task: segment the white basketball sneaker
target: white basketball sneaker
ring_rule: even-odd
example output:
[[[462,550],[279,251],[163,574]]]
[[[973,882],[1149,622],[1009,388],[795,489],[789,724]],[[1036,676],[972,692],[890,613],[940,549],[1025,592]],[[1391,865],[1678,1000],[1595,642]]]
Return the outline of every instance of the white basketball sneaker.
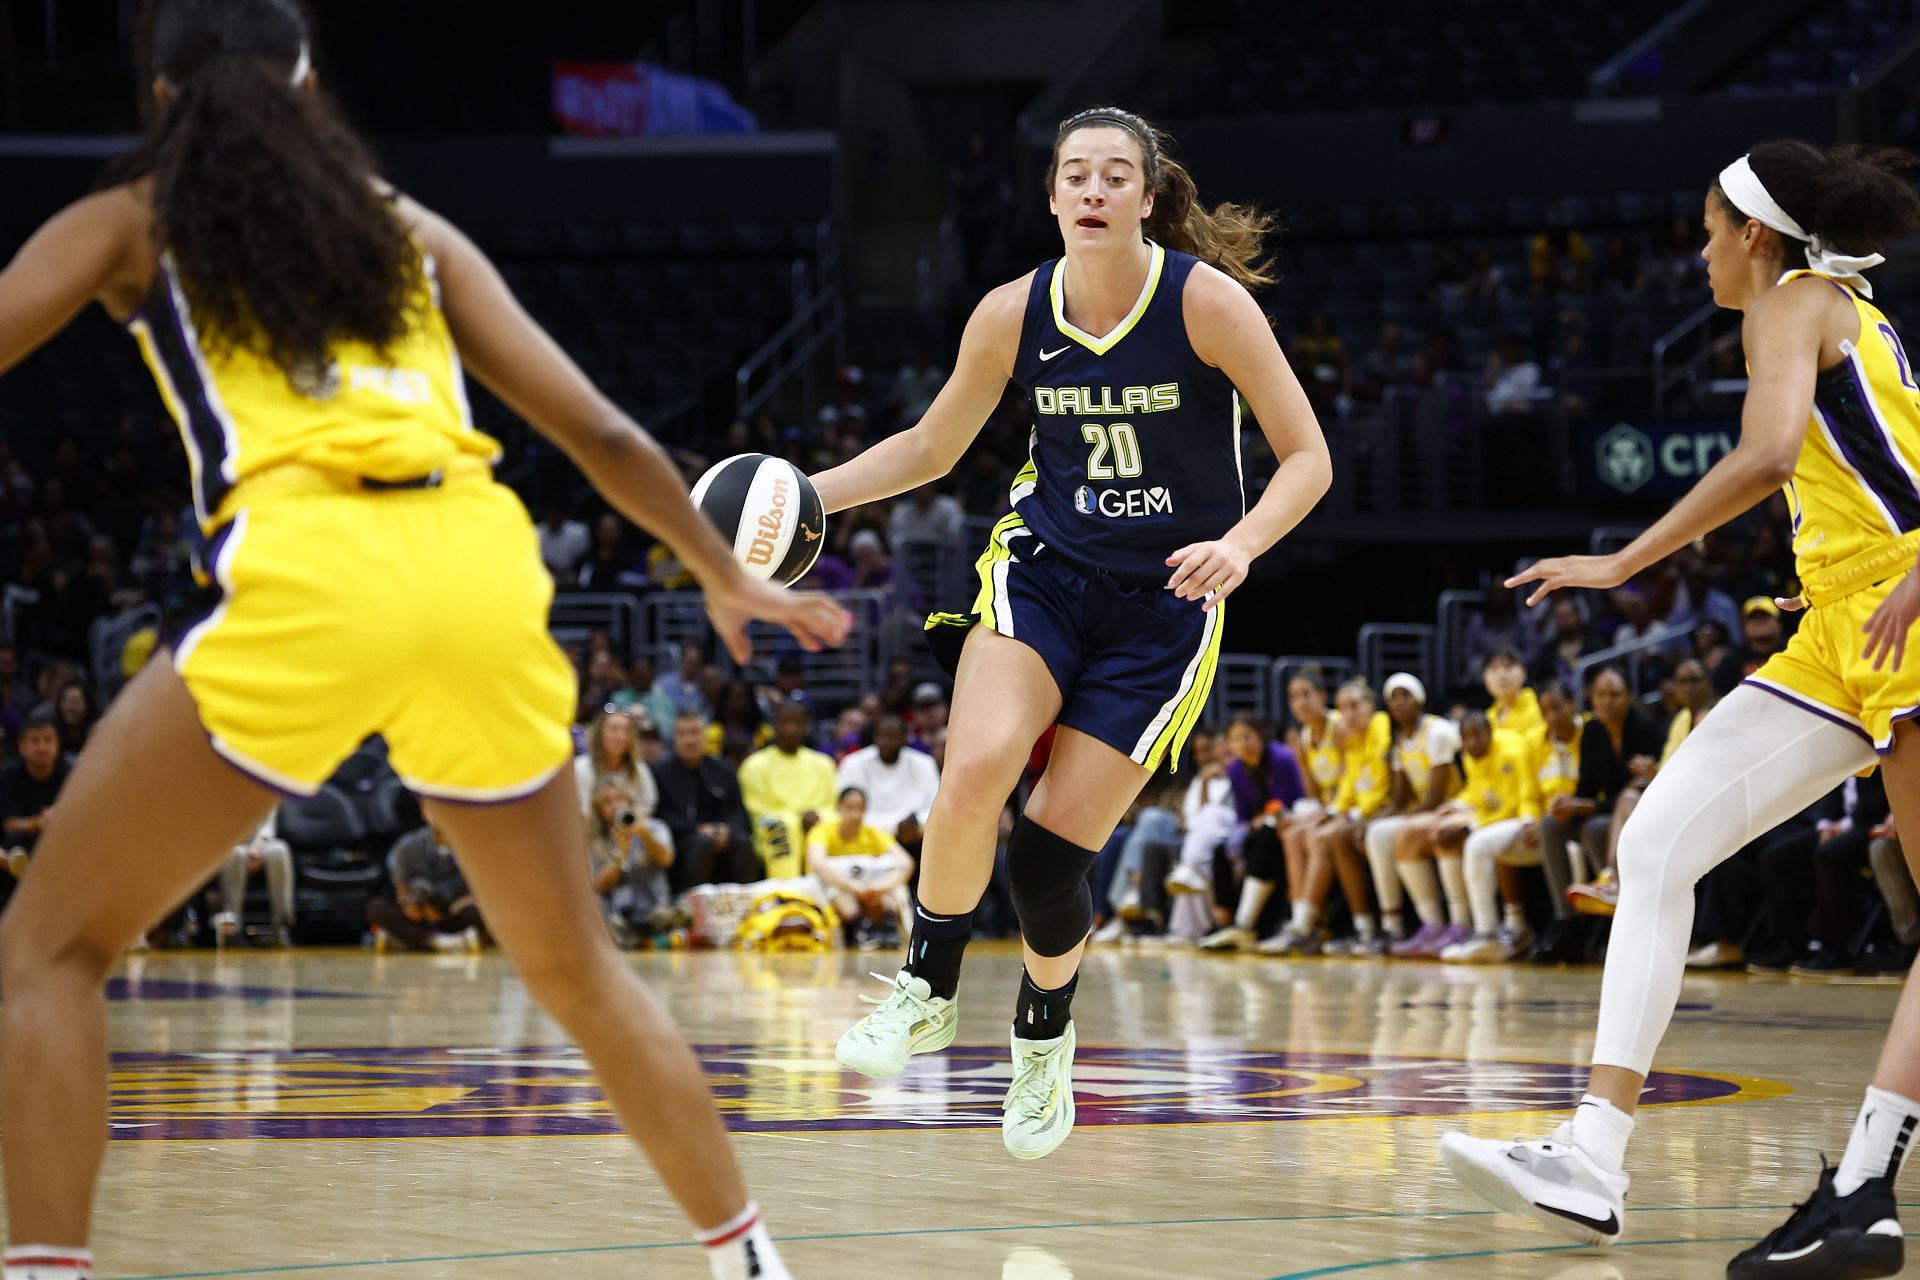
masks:
[[[1004,1100],[1002,1130],[1005,1147],[1016,1159],[1037,1160],[1055,1151],[1071,1132],[1076,1117],[1071,1075],[1077,1034],[1070,1019],[1062,1035],[1048,1040],[1027,1040],[1014,1033],[1012,1043],[1014,1075]]]
[[[835,1057],[843,1066],[870,1077],[890,1077],[900,1073],[912,1055],[938,1051],[951,1045],[957,1032],[957,1010],[955,1000],[933,996],[928,983],[903,969],[892,980],[878,973],[869,976],[893,984],[889,995],[883,999],[861,996],[862,1001],[879,1006],[844,1033],[837,1044]]]
[[[1461,1184],[1494,1208],[1531,1218],[1554,1233],[1586,1245],[1609,1245],[1622,1235],[1625,1196],[1629,1181],[1624,1173],[1606,1170],[1571,1142],[1571,1122],[1560,1124],[1548,1139],[1501,1141],[1481,1139],[1447,1132],[1440,1140],[1440,1157]]]
[[[1239,952],[1253,949],[1258,941],[1253,932],[1236,924],[1230,924],[1207,935],[1199,941],[1198,948],[1203,951],[1224,952]]]

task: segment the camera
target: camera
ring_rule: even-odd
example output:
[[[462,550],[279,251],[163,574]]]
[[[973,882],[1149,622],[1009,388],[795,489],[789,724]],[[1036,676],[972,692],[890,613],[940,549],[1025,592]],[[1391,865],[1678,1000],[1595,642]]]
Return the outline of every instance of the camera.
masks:
[[[630,808],[623,808],[616,814],[616,823],[623,828],[632,828],[638,825],[638,819],[635,811]]]
[[[449,906],[449,900],[442,885],[430,878],[422,876],[410,880],[407,886],[412,897],[420,906],[443,912]]]

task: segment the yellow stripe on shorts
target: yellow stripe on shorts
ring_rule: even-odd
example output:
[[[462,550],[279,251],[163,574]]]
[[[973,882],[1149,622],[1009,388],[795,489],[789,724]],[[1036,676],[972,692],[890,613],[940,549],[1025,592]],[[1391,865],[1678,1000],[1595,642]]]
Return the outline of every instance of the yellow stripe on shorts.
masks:
[[[1000,630],[999,606],[1004,607],[1004,602],[997,600],[997,584],[994,572],[997,565],[1012,560],[1012,553],[1007,543],[1007,535],[1016,529],[1024,528],[1024,522],[1018,512],[1010,512],[994,526],[986,549],[976,562],[976,570],[980,578],[981,585],[972,610],[990,630]]]
[[[1216,674],[1224,629],[1224,602],[1215,603],[1212,613],[1212,634],[1192,685],[1177,705],[1166,726],[1154,741],[1143,764],[1150,770],[1156,769],[1163,758],[1171,754],[1171,760],[1177,762],[1180,753],[1208,702]]]

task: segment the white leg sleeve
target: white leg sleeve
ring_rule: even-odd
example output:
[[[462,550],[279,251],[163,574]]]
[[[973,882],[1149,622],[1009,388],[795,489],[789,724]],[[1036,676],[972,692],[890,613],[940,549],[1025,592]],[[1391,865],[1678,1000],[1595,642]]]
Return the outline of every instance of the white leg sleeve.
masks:
[[[1807,807],[1849,775],[1874,764],[1877,756],[1862,735],[1752,686],[1741,686],[1714,708],[1655,779],[1622,831],[1617,856],[1621,892],[1604,974],[1594,1062],[1646,1074],[1678,1000],[1693,914],[1693,884],[1751,840]]]
[[[1404,817],[1386,817],[1374,820],[1367,828],[1365,839],[1366,848],[1379,908],[1384,912],[1398,912],[1404,907],[1404,895],[1393,849],[1395,836],[1408,819]]]
[[[1509,819],[1474,830],[1467,837],[1463,851],[1463,865],[1474,931],[1480,935],[1491,935],[1498,931],[1500,919],[1495,865],[1518,837],[1525,824],[1521,819]]]

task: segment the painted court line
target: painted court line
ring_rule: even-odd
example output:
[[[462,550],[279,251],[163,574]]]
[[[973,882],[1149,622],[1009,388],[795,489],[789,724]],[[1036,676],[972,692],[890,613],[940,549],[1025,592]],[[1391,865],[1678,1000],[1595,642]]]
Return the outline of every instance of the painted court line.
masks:
[[[1372,1213],[1193,1218],[1064,1223],[1048,1223],[808,1234],[774,1237],[781,1244],[829,1241],[995,1233],[1138,1228],[1160,1226],[1210,1226],[1350,1221],[1437,1220],[1494,1215],[1493,1210],[1439,1210],[1419,1213]],[[229,1277],[270,1276],[355,1268],[534,1258],[549,1258],[697,1248],[693,1241],[661,1242],[357,1260],[124,1277],[119,1280],[218,1280]],[[1506,1250],[1492,1250],[1365,1261],[1282,1275],[1274,1280],[1304,1280],[1404,1264],[1517,1254],[1552,1253],[1587,1248],[1578,1244]],[[1683,1212],[1779,1211],[1795,1207],[1791,1205],[1637,1206],[1635,1215]],[[1629,1242],[1612,1248],[1709,1243],[1732,1243],[1750,1238],[1740,1237]]]
[[[1624,1249],[1709,1244],[1741,1244],[1755,1242],[1752,1236],[1633,1241],[1602,1247],[1579,1244],[1569,1244],[1511,1249],[1492,1249],[1373,1260],[1342,1264],[1282,1274],[1272,1280],[1309,1280],[1393,1267],[1448,1261],[1524,1255],[1546,1255],[1584,1251],[1599,1256]]]

